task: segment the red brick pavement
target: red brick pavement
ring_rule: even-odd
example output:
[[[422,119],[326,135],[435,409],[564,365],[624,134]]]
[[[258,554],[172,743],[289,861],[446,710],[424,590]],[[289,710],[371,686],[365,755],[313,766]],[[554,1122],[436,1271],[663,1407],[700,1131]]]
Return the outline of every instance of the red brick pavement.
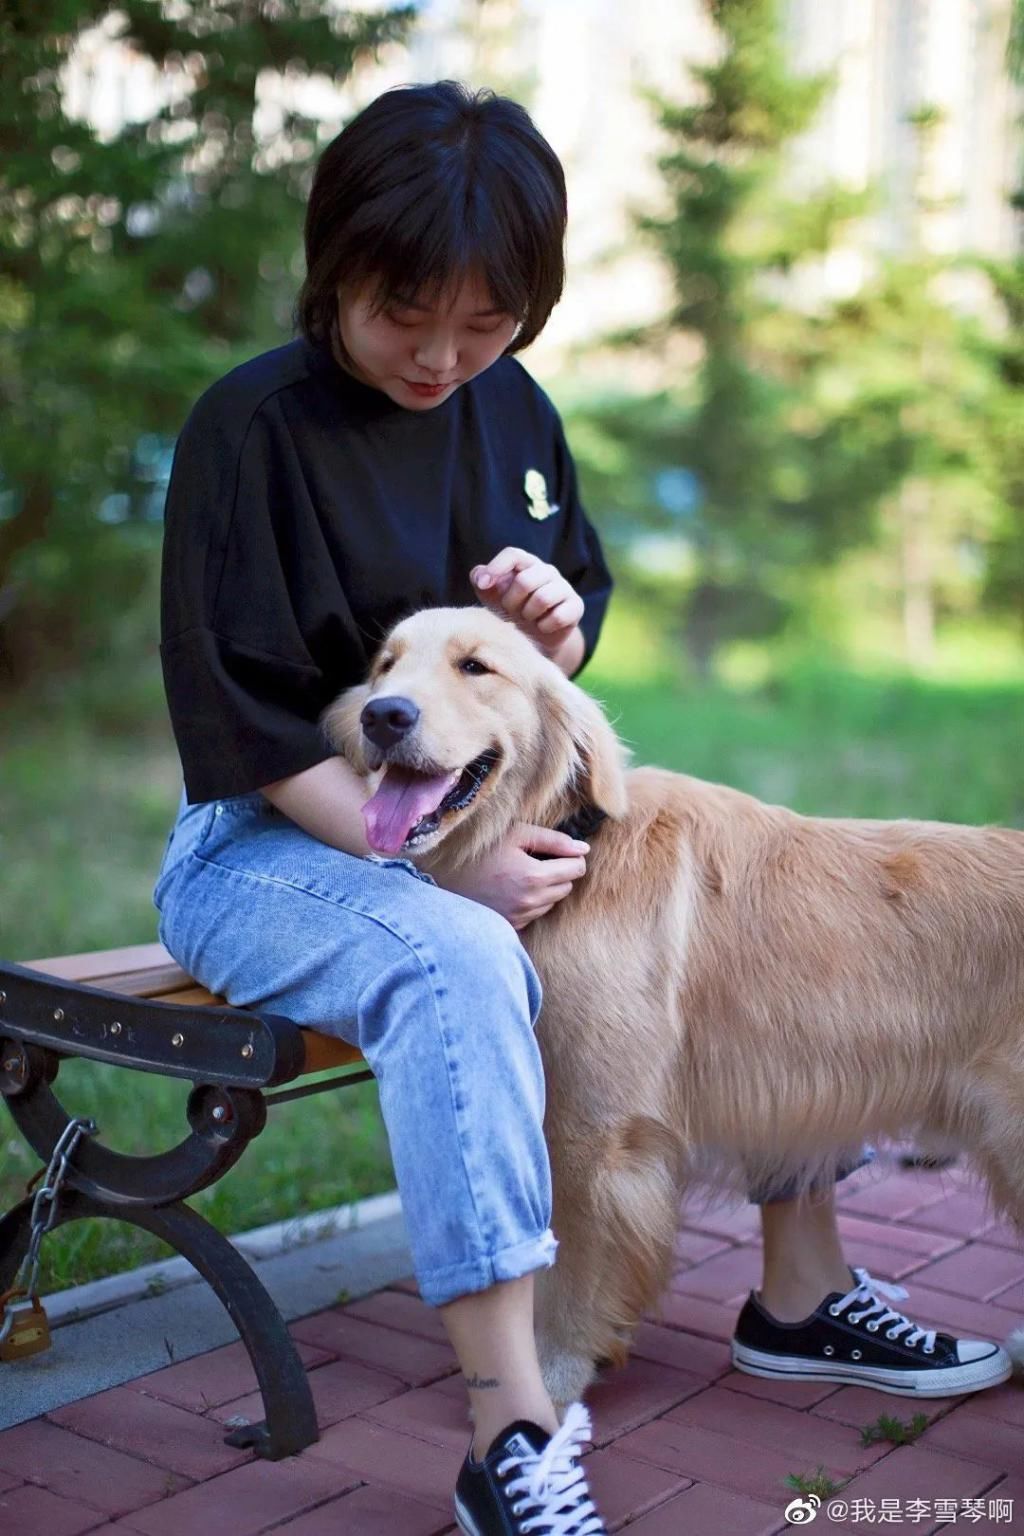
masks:
[[[240,1344],[228,1346],[67,1406],[0,1434],[0,1531],[15,1536],[185,1536],[210,1528],[222,1536],[451,1536],[453,1485],[470,1437],[464,1388],[436,1310],[424,1307],[410,1278],[367,1298],[303,1319],[292,1326],[313,1389],[322,1438],[299,1456],[268,1464],[224,1445],[224,1420],[262,1415],[252,1373]],[[818,1530],[867,1536],[877,1526],[904,1525],[924,1534],[960,1527],[975,1532],[1024,1529],[1024,1391],[1019,1381],[975,1396],[916,1404],[865,1389],[764,1381],[731,1370],[727,1345],[739,1303],[761,1266],[755,1211],[690,1210],[678,1236],[676,1273],[659,1310],[640,1326],[628,1366],[603,1378],[587,1395],[595,1439],[585,1461],[589,1483],[610,1530],[638,1536],[770,1536],[793,1529],[782,1513],[796,1493],[785,1479],[825,1471],[843,1504],[815,1516]],[[1024,1254],[959,1173],[861,1171],[840,1187],[840,1222],[849,1259],[910,1288],[909,1313],[922,1320],[1003,1339],[1023,1318]],[[861,1429],[888,1412],[907,1422],[915,1411],[926,1411],[930,1424],[914,1445],[862,1444]]]

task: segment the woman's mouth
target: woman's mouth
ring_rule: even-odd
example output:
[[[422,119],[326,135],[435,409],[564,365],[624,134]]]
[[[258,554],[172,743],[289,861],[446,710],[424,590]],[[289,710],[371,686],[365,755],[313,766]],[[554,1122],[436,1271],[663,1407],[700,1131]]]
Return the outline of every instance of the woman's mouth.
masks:
[[[426,398],[434,398],[450,388],[455,381],[445,384],[423,384],[403,378],[402,382],[415,393]]]

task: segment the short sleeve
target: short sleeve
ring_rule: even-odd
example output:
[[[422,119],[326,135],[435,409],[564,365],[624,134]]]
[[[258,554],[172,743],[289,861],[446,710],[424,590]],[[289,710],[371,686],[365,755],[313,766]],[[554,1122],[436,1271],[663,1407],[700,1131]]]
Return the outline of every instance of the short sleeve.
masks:
[[[321,712],[339,690],[362,675],[366,659],[354,649],[345,667],[345,641],[334,635],[339,666],[329,679],[313,659],[306,637],[328,599],[336,622],[344,623],[342,598],[303,583],[302,543],[310,537],[309,495],[283,422],[266,408],[235,425],[222,404],[208,394],[193,412],[177,445],[167,499],[161,579],[161,659],[167,702],[190,804],[247,793],[328,759],[334,752],[318,725]]]
[[[558,473],[556,498],[562,515],[561,534],[556,552],[556,565],[584,601],[584,613],[579,624],[585,643],[583,659],[574,676],[578,676],[591,658],[597,645],[613,587],[613,579],[606,563],[599,536],[585,514],[579,498],[576,468],[560,422],[557,418],[556,456]]]
[[[253,649],[203,627],[184,632],[161,645],[161,659],[169,710],[182,764],[187,798],[191,804],[248,793],[334,756],[334,750],[320,731],[318,718],[325,704],[321,674],[315,666],[305,666]]]

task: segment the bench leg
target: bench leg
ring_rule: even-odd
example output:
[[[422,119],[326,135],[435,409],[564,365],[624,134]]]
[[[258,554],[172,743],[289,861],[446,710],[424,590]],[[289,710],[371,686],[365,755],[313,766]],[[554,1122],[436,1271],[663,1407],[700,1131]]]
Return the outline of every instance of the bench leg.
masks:
[[[176,1201],[158,1208],[110,1204],[69,1188],[61,1193],[55,1225],[92,1216],[125,1221],[149,1231],[185,1257],[207,1281],[228,1312],[243,1341],[256,1374],[266,1416],[263,1423],[238,1427],[225,1436],[227,1444],[242,1448],[251,1446],[259,1456],[273,1461],[298,1452],[318,1439],[316,1416],[308,1380],[292,1340],[274,1302],[249,1265],[225,1237],[187,1205]],[[29,1244],[32,1200],[26,1198],[0,1219],[0,1289],[10,1284]]]

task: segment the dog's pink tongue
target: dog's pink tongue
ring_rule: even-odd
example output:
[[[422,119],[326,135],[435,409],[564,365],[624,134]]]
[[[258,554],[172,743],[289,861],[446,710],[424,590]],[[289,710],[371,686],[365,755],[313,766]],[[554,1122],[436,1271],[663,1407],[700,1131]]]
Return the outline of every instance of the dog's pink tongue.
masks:
[[[368,841],[376,852],[395,853],[400,850],[413,826],[436,808],[461,776],[457,769],[446,775],[428,776],[400,767],[389,766],[375,794],[361,807]]]

